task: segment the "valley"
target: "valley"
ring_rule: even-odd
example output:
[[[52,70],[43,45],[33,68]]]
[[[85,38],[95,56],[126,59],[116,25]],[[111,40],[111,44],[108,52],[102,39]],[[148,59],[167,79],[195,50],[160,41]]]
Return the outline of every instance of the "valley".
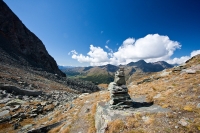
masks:
[[[131,62],[125,65],[114,65],[110,64],[104,65],[83,67],[59,66],[52,56],[48,52],[42,41],[32,32],[28,29],[3,0],[0,0],[0,133],[200,133],[200,54],[195,54],[199,51],[192,52],[190,56],[185,56],[184,59],[188,59],[186,62],[175,66],[164,61],[150,62],[146,62],[146,57],[135,62]],[[102,48],[91,45],[92,52],[88,52],[88,57],[81,54],[82,62],[85,58],[91,61],[90,55],[97,57],[101,60],[92,60],[98,64],[97,61],[101,61],[105,62],[108,58],[103,58],[102,54],[96,55],[98,53],[108,54]],[[132,37],[125,41],[125,45],[121,46],[115,56],[120,55],[120,59],[122,59],[119,51],[126,47],[131,47],[134,40]],[[168,40],[170,39],[163,35],[164,41],[159,41],[159,44],[169,42],[168,50],[172,53],[175,52],[169,48],[173,43],[177,48],[179,43]],[[78,59],[79,55],[74,49],[71,53],[74,59]],[[114,56],[113,51],[106,45],[105,48],[109,51],[110,56]],[[162,49],[156,53],[160,54],[167,49]],[[107,39],[106,44],[113,42]],[[64,32],[64,37],[67,41],[67,36]],[[158,34],[152,35],[159,38]],[[175,62],[180,59],[174,58]],[[144,52],[146,47],[142,46]],[[83,23],[87,27],[88,23]],[[149,53],[150,49],[146,51],[149,55]],[[148,34],[147,38],[152,36]],[[101,35],[105,33],[101,31]],[[93,52],[97,49],[97,53]],[[156,39],[154,38],[154,45]],[[128,50],[131,54],[133,52]]]
[[[87,81],[91,81],[95,84],[97,85],[100,84],[108,84],[114,80],[114,73],[121,67],[123,67],[125,70],[125,76],[127,81],[129,77],[136,72],[139,73],[143,74],[156,72],[161,71],[165,69],[173,67],[173,65],[171,65],[163,61],[151,63],[147,63],[143,60],[139,60],[141,61],[133,62],[132,62],[126,65],[115,66],[110,64],[102,66],[98,66],[80,67],[75,67],[65,68],[59,69],[63,72],[70,78],[77,79],[81,79]]]

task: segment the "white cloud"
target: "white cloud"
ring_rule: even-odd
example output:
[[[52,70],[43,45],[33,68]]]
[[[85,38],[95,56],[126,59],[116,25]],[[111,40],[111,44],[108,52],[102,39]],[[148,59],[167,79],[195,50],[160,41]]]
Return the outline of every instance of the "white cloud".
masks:
[[[196,51],[191,52],[191,57],[195,56],[196,55],[200,54],[200,50],[196,50]]]
[[[70,55],[72,54],[73,55],[79,54],[75,51],[77,50],[72,50],[67,54]]]
[[[87,62],[91,64],[89,65],[100,65],[111,64],[115,65],[126,64],[130,62],[138,61],[138,60],[142,59],[148,62],[165,61],[172,64],[180,64],[184,62],[193,56],[200,53],[200,50],[193,51],[190,56],[185,56],[178,58],[171,59],[170,57],[173,55],[175,50],[181,48],[181,46],[179,42],[170,40],[168,36],[165,36],[157,34],[149,34],[145,36],[145,37],[137,39],[137,40],[133,38],[128,38],[122,42],[124,43],[119,47],[117,51],[115,52],[106,45],[105,48],[109,51],[107,52],[102,49],[103,48],[92,46],[94,45],[90,45],[90,50],[87,54],[86,56],[81,54],[78,54],[75,50],[71,51],[72,55],[72,58],[77,60],[80,62]],[[109,41],[108,39],[106,43],[109,43],[110,39]]]
[[[134,38],[130,38],[126,39],[123,43],[122,46],[119,47],[118,51],[114,53],[114,57],[122,64],[124,64],[141,59],[143,59],[147,61],[148,62],[152,61],[165,60],[169,58],[173,53],[176,49],[180,48],[181,46],[178,42],[170,40],[168,36],[163,36],[156,34],[150,34],[142,38],[135,40]],[[125,62],[120,62],[123,61]]]
[[[109,40],[107,40],[106,43],[107,44],[111,41]]]
[[[173,64],[181,64],[185,62],[191,58],[192,57],[196,55],[200,54],[200,50],[194,50],[196,51],[192,51],[190,55],[191,56],[183,56],[179,58],[175,58],[167,60],[168,63]]]
[[[87,56],[85,56],[81,54],[78,55],[78,53],[74,52],[76,50],[70,52],[72,53],[72,58],[75,59],[76,59],[80,62],[90,62],[90,65],[95,66],[105,64],[107,64],[109,60],[107,52],[105,52],[102,48],[93,46],[94,45],[90,45],[90,50],[87,54]]]
[[[113,50],[106,45],[105,44],[105,48],[108,49],[109,53],[107,54],[111,57],[113,57]]]
[[[181,64],[185,62],[186,61],[192,57],[189,56],[183,56],[179,58],[176,58],[170,59],[165,62],[168,62],[170,64]]]

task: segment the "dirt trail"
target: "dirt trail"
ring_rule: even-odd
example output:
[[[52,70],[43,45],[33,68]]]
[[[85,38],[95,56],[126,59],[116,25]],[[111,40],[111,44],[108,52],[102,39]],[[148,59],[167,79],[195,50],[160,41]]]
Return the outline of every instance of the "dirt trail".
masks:
[[[84,96],[80,98],[83,103],[83,104],[78,113],[77,116],[78,117],[71,125],[70,133],[86,133],[95,131],[94,128],[94,117],[96,110],[96,106],[97,102],[102,101],[106,101],[106,98],[108,98],[108,91],[100,91],[102,92],[98,92],[88,95]]]

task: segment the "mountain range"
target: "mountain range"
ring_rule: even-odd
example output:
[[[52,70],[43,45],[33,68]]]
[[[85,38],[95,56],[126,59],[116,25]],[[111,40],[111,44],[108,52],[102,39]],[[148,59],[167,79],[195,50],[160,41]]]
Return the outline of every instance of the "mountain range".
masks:
[[[81,133],[95,133],[104,130],[109,133],[117,133],[121,132],[126,133],[141,133],[157,132],[170,133],[177,133],[179,132],[198,133],[200,129],[200,55],[196,55],[182,65],[174,67],[167,63],[162,61],[151,63],[147,63],[143,60],[132,62],[126,65],[115,66],[110,64],[102,66],[74,67],[57,66],[56,62],[48,53],[42,41],[27,28],[2,0],[0,0],[0,133],[22,133],[26,132],[31,133]],[[131,109],[115,110],[110,110],[107,106],[108,102],[112,96],[105,86],[104,90],[91,82],[98,84],[112,82],[114,74],[120,67],[124,67],[127,80],[126,85],[129,93],[134,105],[141,105]],[[105,108],[101,108],[102,103],[106,103]],[[150,107],[147,103],[152,103]],[[91,80],[85,81],[78,79]],[[63,72],[67,74],[67,76]]]
[[[112,82],[114,78],[114,74],[119,68],[120,67],[124,67],[126,80],[134,73],[137,71],[142,73],[155,72],[161,71],[168,68],[172,68],[174,66],[167,63],[168,62],[160,61],[152,63],[147,63],[143,60],[140,60],[136,62],[131,62],[126,65],[123,65],[117,66],[109,64],[101,66],[97,66],[79,67],[71,67],[61,68],[61,72],[62,70],[68,77],[75,78],[92,81],[93,82],[97,84],[106,83]]]

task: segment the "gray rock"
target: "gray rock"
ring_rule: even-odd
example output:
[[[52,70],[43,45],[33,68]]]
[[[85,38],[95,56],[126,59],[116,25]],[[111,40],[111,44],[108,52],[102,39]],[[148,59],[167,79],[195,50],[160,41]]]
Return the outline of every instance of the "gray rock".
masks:
[[[43,106],[38,106],[37,109],[38,114],[39,113],[43,112]]]
[[[125,79],[124,68],[119,68],[119,69],[117,72],[116,70],[114,82],[118,85],[125,85],[126,84]]]
[[[8,116],[10,111],[9,110],[5,110],[1,112],[0,113],[0,118],[6,116],[7,114]]]
[[[29,99],[29,97],[27,96],[23,96],[23,99],[26,101],[30,100]]]
[[[14,130],[18,129],[18,128],[20,125],[18,122],[13,124],[13,128]]]
[[[155,96],[152,98],[156,99],[162,96],[161,95],[160,93]]]
[[[26,118],[26,115],[24,113],[20,113],[19,118],[24,119]]]
[[[198,103],[197,106],[197,108],[200,108],[200,103]]]
[[[38,116],[38,114],[30,114],[30,117],[34,117]]]
[[[21,106],[22,105],[14,105],[10,107],[10,111],[14,111],[18,110]]]
[[[38,109],[32,109],[31,112],[38,112]]]
[[[161,72],[160,75],[162,77],[168,76],[171,72],[170,70],[170,72],[166,72],[166,70],[165,70]]]
[[[0,123],[7,122],[5,121],[10,121],[11,120],[11,116],[9,114],[8,116],[1,118],[0,119]]]
[[[184,127],[188,125],[188,123],[184,118],[182,119],[178,122],[178,123],[183,126],[184,126]]]
[[[45,102],[43,102],[39,103],[43,106],[46,106],[47,104],[46,100]]]
[[[112,87],[113,89],[115,85],[116,87],[116,83],[115,82],[111,82],[108,86],[108,91],[112,90]]]
[[[100,133],[105,133],[105,131],[109,122],[114,120],[119,119],[125,120],[128,116],[132,117],[134,113],[135,114],[139,112],[139,113],[143,114],[154,113],[165,113],[170,111],[169,109],[163,108],[157,105],[147,106],[143,104],[145,99],[142,98],[142,102],[137,104],[139,104],[141,105],[137,107],[139,108],[131,108],[124,110],[114,110],[110,109],[109,105],[108,103],[100,102],[97,104],[97,108],[95,116],[95,127],[97,131],[95,132]],[[147,117],[143,117],[143,119],[144,121],[148,119]],[[138,101],[141,101],[141,99],[138,99]],[[137,100],[136,97],[135,99]]]
[[[8,94],[0,94],[0,99],[2,99],[8,96],[6,95]]]
[[[3,89],[2,94],[7,94],[6,90],[4,90]]]
[[[50,130],[62,124],[64,121],[59,121],[61,122],[53,123],[53,124],[42,127],[38,128],[39,129],[34,129],[27,132],[28,133],[46,133]]]
[[[7,98],[13,98],[13,94],[8,93],[7,96]]]
[[[21,89],[11,85],[0,85],[0,89],[5,90],[11,93],[14,92],[19,95],[36,96],[43,94],[42,93],[42,91],[30,90]]]
[[[186,69],[185,72],[189,74],[195,74],[196,72],[196,70],[190,69]]]
[[[31,128],[32,128],[33,124],[28,124],[24,126],[23,125],[22,130],[27,130]]]
[[[88,113],[90,110],[88,107],[85,111],[85,113]]]
[[[20,105],[26,102],[24,101],[19,99],[15,99],[11,101],[10,100],[7,104],[6,102],[6,106]]]
[[[23,96],[22,95],[18,95],[17,97],[16,95],[16,99],[18,99],[22,100],[23,98]]]
[[[180,71],[184,68],[182,68],[178,66],[177,66],[175,67],[174,67],[172,71],[174,72],[179,71]]]
[[[14,98],[5,98],[1,100],[0,99],[0,104],[4,104],[13,99]]]
[[[17,113],[13,115],[12,114],[12,118],[17,118],[20,114],[21,113]]]
[[[58,106],[59,104],[59,102],[53,102],[54,107],[55,106]]]

